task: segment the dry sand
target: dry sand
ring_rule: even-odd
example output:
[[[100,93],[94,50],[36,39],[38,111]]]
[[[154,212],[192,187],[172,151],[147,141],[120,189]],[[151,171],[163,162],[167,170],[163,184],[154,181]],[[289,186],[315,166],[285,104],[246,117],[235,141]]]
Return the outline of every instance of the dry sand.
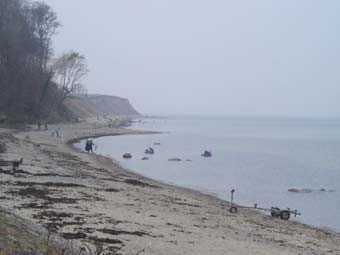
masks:
[[[134,254],[235,254],[243,255],[290,254],[340,254],[340,235],[331,231],[314,228],[292,221],[284,221],[250,210],[243,209],[237,214],[228,213],[228,202],[191,190],[165,184],[131,173],[112,163],[110,159],[100,156],[87,154],[72,148],[69,141],[83,137],[106,135],[133,134],[137,132],[120,129],[105,128],[103,124],[94,120],[82,123],[59,125],[61,138],[53,137],[50,131],[15,131],[7,129],[0,129],[1,143],[5,144],[5,151],[0,154],[0,206],[49,229],[77,245],[99,250],[104,249],[107,253]],[[24,157],[24,162],[14,173],[7,162]]]

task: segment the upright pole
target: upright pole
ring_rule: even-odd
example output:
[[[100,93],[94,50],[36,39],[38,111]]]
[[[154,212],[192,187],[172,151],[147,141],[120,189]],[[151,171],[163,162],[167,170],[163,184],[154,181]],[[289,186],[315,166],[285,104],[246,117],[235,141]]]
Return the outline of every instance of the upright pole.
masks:
[[[231,199],[230,203],[231,201],[231,206],[229,207],[233,207],[233,198],[235,190],[236,189],[232,189],[231,192]]]

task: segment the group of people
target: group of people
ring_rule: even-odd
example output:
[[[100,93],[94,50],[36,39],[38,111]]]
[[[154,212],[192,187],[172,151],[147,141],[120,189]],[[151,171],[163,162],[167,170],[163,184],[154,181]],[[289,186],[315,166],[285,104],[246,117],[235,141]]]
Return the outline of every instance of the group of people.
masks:
[[[85,150],[89,153],[93,153],[93,147],[96,145],[94,144],[92,139],[87,139],[85,146]]]
[[[59,127],[51,130],[51,135],[54,137],[61,138],[61,131]]]

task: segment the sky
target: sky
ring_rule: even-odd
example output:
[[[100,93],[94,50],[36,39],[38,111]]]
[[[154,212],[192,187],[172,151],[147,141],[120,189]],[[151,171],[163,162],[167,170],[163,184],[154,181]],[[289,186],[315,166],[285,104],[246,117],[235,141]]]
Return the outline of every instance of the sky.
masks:
[[[57,13],[62,26],[55,40],[56,56],[73,48],[86,56],[90,72],[84,81],[89,93],[109,94],[128,98],[137,110],[144,114],[180,114],[274,116],[340,117],[340,1],[294,0],[247,0],[120,0],[45,0]]]

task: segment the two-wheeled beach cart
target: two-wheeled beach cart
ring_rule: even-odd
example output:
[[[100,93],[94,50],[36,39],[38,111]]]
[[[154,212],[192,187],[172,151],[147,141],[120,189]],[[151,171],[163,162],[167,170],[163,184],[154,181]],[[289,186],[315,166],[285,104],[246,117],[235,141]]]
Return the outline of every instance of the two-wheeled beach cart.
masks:
[[[281,209],[277,207],[265,208],[258,207],[257,203],[256,205],[255,203],[254,206],[241,206],[234,203],[234,197],[235,189],[232,189],[231,191],[231,195],[230,206],[229,211],[232,213],[237,213],[239,208],[246,209],[255,209],[260,211],[269,212],[270,212],[271,216],[274,217],[280,218],[283,220],[289,220],[291,216],[292,215],[294,215],[296,217],[298,215],[302,215],[296,210],[292,210],[289,208],[282,210]]]

